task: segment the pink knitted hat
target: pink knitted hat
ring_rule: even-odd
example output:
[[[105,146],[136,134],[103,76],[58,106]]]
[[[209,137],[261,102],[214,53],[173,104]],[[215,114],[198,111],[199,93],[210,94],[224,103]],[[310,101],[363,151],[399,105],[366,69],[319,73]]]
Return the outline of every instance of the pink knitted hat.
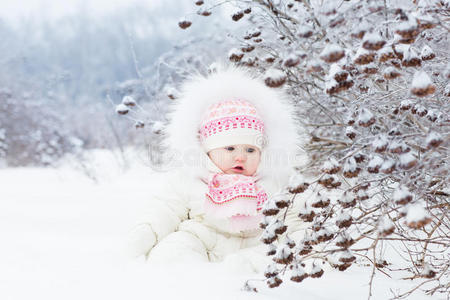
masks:
[[[261,149],[263,145],[264,124],[255,107],[250,103],[246,101],[237,99],[239,100],[227,100],[211,105],[207,110],[203,116],[199,131],[201,143],[206,153],[214,149],[231,145],[244,144],[252,145]]]

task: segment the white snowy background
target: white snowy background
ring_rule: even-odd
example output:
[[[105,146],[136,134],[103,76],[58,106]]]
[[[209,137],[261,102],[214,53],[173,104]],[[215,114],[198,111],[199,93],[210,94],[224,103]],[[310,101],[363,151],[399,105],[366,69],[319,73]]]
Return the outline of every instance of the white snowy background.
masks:
[[[307,278],[301,283],[288,282],[278,289],[268,289],[262,281],[254,281],[259,293],[250,293],[241,290],[245,280],[252,278],[261,279],[262,275],[252,274],[244,265],[227,262],[217,263],[170,265],[152,268],[142,259],[131,258],[127,251],[127,235],[135,221],[135,217],[148,199],[149,190],[158,183],[158,174],[143,163],[142,158],[132,151],[127,152],[128,166],[125,170],[113,151],[90,151],[84,163],[87,168],[83,169],[76,159],[68,157],[62,160],[56,168],[39,168],[25,167],[0,169],[0,300],[53,299],[231,299],[301,299],[306,300],[367,299],[371,268],[353,265],[347,272],[327,271],[320,280]],[[22,0],[18,1],[2,1],[0,5],[0,20],[14,27],[35,20],[51,23],[66,17],[80,16],[80,10],[99,17],[144,2],[139,0],[91,1],[73,0],[67,1]],[[374,294],[372,299],[388,299],[392,297],[391,291],[408,288],[408,282],[393,280],[377,273],[374,282]],[[150,7],[175,6],[182,2],[149,0],[144,3]],[[408,299],[433,299],[418,292]],[[160,31],[170,30],[161,26]]]
[[[289,299],[298,298],[306,300],[366,299],[368,294],[368,284],[371,271],[369,267],[352,266],[347,272],[326,271],[321,279],[306,279],[301,283],[288,282],[280,288],[268,289],[262,281],[257,281],[253,284],[259,289],[259,293],[250,293],[241,290],[246,279],[261,279],[263,275],[256,275],[243,265],[227,262],[217,263],[168,265],[159,267],[150,266],[142,259],[130,258],[127,249],[127,235],[140,208],[146,203],[149,190],[158,183],[158,174],[148,168],[136,154],[128,153],[133,162],[129,170],[124,172],[119,168],[112,151],[97,151],[90,154],[91,176],[95,176],[97,182],[90,180],[74,161],[69,159],[56,168],[20,168],[0,170],[1,195],[0,202],[0,298],[8,300],[43,299],[199,299]],[[392,296],[390,289],[396,290],[407,287],[407,282],[395,281],[377,273],[374,283],[374,299],[388,299]],[[408,299],[433,299],[418,292]]]

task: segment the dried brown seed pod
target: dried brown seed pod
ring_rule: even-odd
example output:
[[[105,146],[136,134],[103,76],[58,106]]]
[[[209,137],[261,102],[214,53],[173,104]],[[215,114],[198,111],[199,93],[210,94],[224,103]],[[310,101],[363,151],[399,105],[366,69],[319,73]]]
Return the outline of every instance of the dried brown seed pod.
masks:
[[[411,109],[413,105],[413,102],[410,100],[402,100],[400,104],[399,108],[404,111],[407,110]]]
[[[392,141],[388,148],[389,152],[397,154],[400,154],[409,152],[412,149],[405,144],[405,143],[397,141],[393,140],[395,141]]]
[[[324,197],[319,193],[317,193],[317,195],[311,202],[311,206],[315,208],[320,208],[327,207],[330,203],[330,199]]]
[[[266,282],[269,287],[272,288],[278,287],[283,281],[277,276],[270,278],[266,281]]]
[[[415,42],[415,38],[411,38],[403,39],[404,38],[400,39],[399,38],[398,43],[403,44],[413,44]]]
[[[311,241],[311,243],[315,245],[320,243],[328,241],[334,238],[334,234],[323,228],[316,232]]]
[[[421,273],[421,277],[425,278],[429,278],[429,279],[433,278],[437,275],[436,271],[435,271],[427,264],[425,264],[425,266]]]
[[[352,126],[348,126],[347,128],[346,126],[346,130],[345,133],[348,138],[353,139],[356,137],[357,132]]]
[[[135,123],[135,127],[136,129],[140,129],[145,127],[145,123],[141,121],[136,121]]]
[[[314,211],[309,209],[303,209],[305,210],[301,210],[298,216],[299,216],[299,218],[306,222],[311,222],[315,219],[314,218],[316,215]]]
[[[300,62],[300,58],[296,55],[295,54],[291,54],[285,59],[283,64],[284,66],[289,68],[297,66]]]
[[[427,45],[426,45],[422,48],[421,55],[421,59],[424,60],[430,60],[436,57],[436,56],[432,49]]]
[[[312,36],[314,31],[313,30],[310,26],[306,25],[303,25],[299,27],[297,33],[299,37],[304,38],[308,38]]]
[[[340,253],[339,258],[338,257],[339,262],[346,263],[351,263],[356,260],[356,258],[349,250],[345,250]]]
[[[328,63],[333,63],[341,59],[345,56],[345,52],[343,48],[336,44],[328,44],[323,50],[320,55],[319,57],[323,60]]]
[[[128,95],[127,95],[125,96],[124,96],[122,100],[122,104],[129,107],[133,107],[136,106],[136,102],[133,97],[132,97]]]
[[[344,208],[354,207],[356,204],[356,198],[354,194],[349,192],[345,192],[342,196],[342,197],[338,199],[338,203]]]
[[[436,89],[432,82],[430,78],[425,72],[421,71],[417,71],[414,75],[411,87],[411,93],[419,97],[430,95],[434,93]]]
[[[435,122],[436,121],[438,116],[434,111],[430,110],[427,114],[427,119],[432,122]]]
[[[190,27],[192,24],[192,22],[187,20],[182,20],[178,22],[178,26],[182,29],[186,29]]]
[[[380,153],[384,152],[386,150],[389,143],[385,135],[378,135],[372,144],[372,146],[375,152]]]
[[[358,153],[353,156],[356,162],[359,163],[363,162],[366,158],[366,156],[365,155],[361,153]]]
[[[294,281],[295,282],[300,282],[304,280],[304,279],[308,277],[308,275],[304,270],[304,269],[300,267],[302,269],[297,270],[291,275],[290,280]]]
[[[292,249],[293,249],[296,245],[295,241],[291,239],[288,237],[286,237],[286,241],[285,242],[288,247]]]
[[[275,88],[282,86],[286,81],[287,77],[283,71],[275,69],[271,69],[266,72],[265,77],[265,84],[270,87]]]
[[[395,128],[391,128],[388,132],[388,135],[391,136],[396,136],[401,135],[401,131],[396,127],[393,127]]]
[[[392,197],[395,203],[399,205],[403,205],[407,204],[412,201],[413,197],[413,196],[407,188],[403,186],[400,186],[394,191]]]
[[[285,197],[288,195],[282,194],[278,194],[273,197],[272,201],[274,201],[276,206],[280,209],[288,207],[290,204],[290,200]]]
[[[301,246],[298,250],[298,254],[301,255],[305,255],[311,253],[313,249],[311,245],[305,245]]]
[[[267,278],[273,277],[278,275],[279,273],[279,271],[276,266],[277,265],[271,264],[267,266],[264,272],[264,276]]]
[[[324,162],[324,163],[321,169],[322,171],[323,172],[329,174],[335,174],[339,172],[341,168],[339,164],[334,158],[331,158]]]
[[[264,230],[262,234],[260,239],[263,243],[268,244],[270,244],[274,242],[277,238],[277,237],[274,233],[269,231],[267,230],[268,229]]]
[[[396,55],[398,59],[402,60],[404,56],[404,53],[406,50],[407,52],[410,47],[410,46],[402,44],[396,44],[391,46],[393,50],[395,55]]]
[[[318,181],[318,183],[328,188],[335,188],[340,186],[341,184],[341,182],[333,175],[325,174],[327,175],[322,176]]]
[[[375,53],[367,51],[367,50],[363,48],[359,48],[356,53],[354,57],[353,56],[353,61],[354,63],[359,65],[363,65],[371,63],[375,60]]]
[[[363,73],[371,75],[376,74],[378,72],[378,68],[375,64],[371,63],[368,64],[363,66],[362,71]]]
[[[396,59],[392,60],[389,62],[395,67],[398,69],[401,69],[401,61],[400,61]]]
[[[310,277],[315,278],[320,278],[323,274],[324,272],[322,268],[317,264],[315,264],[313,263],[312,269],[310,273]]]
[[[121,114],[119,115],[124,115],[128,113],[129,111],[129,107],[122,103],[118,105],[117,105],[115,109],[116,113]]]
[[[240,10],[232,14],[232,20],[236,22],[240,20],[244,15],[244,12]]]
[[[213,13],[209,10],[205,9],[201,9],[196,13],[202,16],[209,16]]]
[[[336,225],[340,228],[346,228],[350,226],[351,226],[353,220],[351,216],[347,213],[343,212],[341,212],[337,220],[336,221]]]
[[[367,166],[367,169],[369,173],[378,173],[381,166],[383,162],[383,160],[380,156],[376,155],[372,157],[372,158],[369,162]]]
[[[400,76],[402,74],[393,67],[389,67],[385,69],[383,73],[383,77],[388,80],[391,80],[396,78]]]
[[[363,21],[358,24],[356,28],[352,31],[351,36],[351,37],[359,39],[361,39],[364,37],[365,33],[369,31],[370,30],[370,26],[367,22]]]
[[[443,143],[443,139],[441,135],[439,133],[435,132],[431,132],[427,137],[425,142],[427,149],[435,148],[439,146]]]
[[[342,90],[339,83],[333,79],[326,82],[325,90],[327,94],[333,95],[334,94],[341,92]]]
[[[399,157],[400,162],[399,163],[400,168],[405,169],[409,169],[413,167],[417,164],[417,159],[411,152],[407,152],[409,153],[401,154]]]
[[[267,256],[271,256],[275,254],[276,252],[277,247],[273,244],[268,244],[269,247],[266,253]]]
[[[395,33],[399,34],[403,39],[415,39],[418,35],[420,32],[417,20],[414,18],[410,18],[408,21],[399,23],[396,28]]]
[[[285,245],[278,248],[274,257],[273,256],[273,261],[274,261],[279,264],[282,264],[287,265],[292,262],[294,257],[292,252],[290,248]]]
[[[415,51],[410,48],[408,50],[403,53],[403,55],[402,66],[407,67],[414,67],[421,66],[421,60],[420,58]]]
[[[417,104],[413,106],[412,105],[411,112],[413,114],[415,114],[419,112],[419,111],[422,112],[422,117],[426,115],[428,111],[422,106],[418,104]]]
[[[302,193],[309,187],[309,183],[306,182],[304,177],[300,174],[296,173],[290,177],[289,182],[287,188],[289,192],[293,194]]]
[[[382,48],[386,43],[386,41],[377,33],[368,33],[364,35],[364,37],[362,46],[364,49],[376,51]]]
[[[336,265],[337,269],[340,271],[344,271],[349,267],[351,266],[351,263],[341,263],[343,264]]]
[[[318,60],[312,60],[308,62],[307,67],[307,72],[310,73],[319,73],[323,72],[323,68],[321,64]]]
[[[331,28],[335,28],[335,27],[344,25],[346,22],[345,23],[345,18],[342,16],[338,16],[332,19],[331,19],[328,25]]]
[[[275,57],[272,56],[272,55],[268,55],[264,57],[263,60],[268,63],[273,63],[275,61]]]
[[[345,161],[343,169],[343,176],[347,178],[353,178],[358,176],[361,170],[362,169],[358,167],[356,163],[356,161],[352,156]]]
[[[252,45],[248,45],[246,46],[241,48],[242,52],[248,52],[246,53],[251,52],[255,49],[255,46]]]
[[[380,50],[378,54],[379,54],[379,61],[381,62],[385,62],[389,60],[393,59],[396,57],[394,52],[391,46],[385,46]]]
[[[274,201],[271,200],[273,199],[270,199],[264,203],[262,210],[262,214],[265,216],[272,216],[278,214],[279,210]]]
[[[377,226],[377,230],[380,235],[384,237],[389,235],[392,234],[395,230],[395,226],[393,222],[386,216],[384,216],[380,218],[380,219]]]
[[[375,82],[379,84],[386,82],[386,80],[382,77],[379,76],[375,78]]]
[[[244,55],[244,53],[238,49],[234,48],[230,50],[228,54],[228,57],[230,61],[237,62],[241,61]]]
[[[380,171],[386,174],[391,174],[396,168],[396,164],[394,160],[391,160],[389,159],[384,161],[380,168]]]
[[[258,58],[256,57],[246,57],[248,58],[244,58],[241,62],[241,64],[242,64],[248,67],[252,67],[257,65]]]
[[[284,225],[280,227],[275,230],[275,233],[279,235],[283,234],[285,231],[286,233],[287,227],[288,226]]]
[[[367,109],[363,108],[364,109],[361,109],[360,113],[358,116],[358,125],[362,126],[363,127],[368,127],[374,124],[376,120],[372,113]]]
[[[359,190],[356,195],[356,199],[360,201],[368,200],[370,198],[366,191],[364,190]]]
[[[450,82],[449,85],[448,83],[444,89],[444,91],[443,95],[447,97],[450,97]]]
[[[355,242],[352,238],[346,235],[341,235],[336,238],[336,246],[340,247],[347,248],[353,245]]]
[[[414,229],[418,229],[422,228],[431,222],[431,218],[428,213],[427,211],[422,204],[415,204],[410,206],[407,210],[405,224],[409,227]]]
[[[371,186],[370,182],[363,182],[359,184],[354,187],[353,187],[352,191],[354,192],[358,192],[360,190],[369,190],[367,189]]]

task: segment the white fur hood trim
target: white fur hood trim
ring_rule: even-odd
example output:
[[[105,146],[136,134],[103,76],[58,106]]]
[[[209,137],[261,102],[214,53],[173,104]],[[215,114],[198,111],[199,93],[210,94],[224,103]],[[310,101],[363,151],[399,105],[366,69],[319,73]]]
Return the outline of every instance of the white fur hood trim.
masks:
[[[267,87],[262,80],[241,69],[233,67],[228,67],[206,76],[196,76],[185,82],[181,90],[181,97],[173,102],[169,116],[169,122],[164,131],[165,137],[164,144],[174,156],[174,163],[188,170],[191,174],[205,178],[207,174],[208,157],[203,151],[199,141],[198,132],[200,121],[205,111],[210,105],[224,100],[237,99],[246,100],[254,105],[265,124],[265,145],[262,152],[261,162],[257,172],[263,181],[275,181],[276,185],[281,186],[285,184],[294,167],[305,162],[305,156],[300,147],[304,140],[301,135],[294,113],[295,109],[292,104],[281,90]]]

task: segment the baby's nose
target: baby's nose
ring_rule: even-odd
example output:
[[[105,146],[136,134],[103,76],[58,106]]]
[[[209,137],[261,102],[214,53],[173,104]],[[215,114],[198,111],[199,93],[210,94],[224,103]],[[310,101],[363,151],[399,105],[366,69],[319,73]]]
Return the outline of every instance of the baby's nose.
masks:
[[[243,152],[238,152],[235,157],[235,160],[238,161],[245,161],[246,159],[246,154]]]

